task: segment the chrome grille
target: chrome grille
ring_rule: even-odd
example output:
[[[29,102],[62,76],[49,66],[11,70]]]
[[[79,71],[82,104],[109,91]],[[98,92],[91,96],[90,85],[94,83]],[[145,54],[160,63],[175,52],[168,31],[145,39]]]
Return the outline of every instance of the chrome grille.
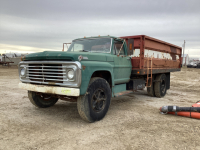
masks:
[[[48,85],[52,85],[70,87],[80,87],[81,83],[81,63],[77,61],[21,61],[19,64],[19,71],[20,81],[24,83],[41,84]],[[74,77],[73,79],[69,79],[67,75],[67,74],[69,70],[74,70]],[[21,70],[24,69],[26,73],[24,74],[26,75],[21,75]]]
[[[66,76],[66,66],[62,66],[62,64],[29,64],[27,67],[27,77],[25,78],[32,80],[30,81],[46,82],[57,83],[64,83],[62,82],[67,81]]]

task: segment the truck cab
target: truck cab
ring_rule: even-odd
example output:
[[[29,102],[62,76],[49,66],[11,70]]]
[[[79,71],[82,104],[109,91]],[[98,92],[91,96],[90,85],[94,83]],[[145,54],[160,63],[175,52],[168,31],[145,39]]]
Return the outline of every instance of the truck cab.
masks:
[[[127,54],[127,47],[124,40],[116,37],[107,36],[103,37],[94,37],[77,39],[73,40],[67,51],[58,52],[46,51],[39,53],[28,54],[19,65],[19,72],[21,83],[18,85],[23,89],[28,90],[28,96],[30,100],[35,106],[45,108],[53,105],[60,99],[71,101],[77,101],[78,110],[81,117],[87,121],[92,122],[103,118],[108,110],[110,103],[111,97],[114,97],[118,93],[126,90],[126,83],[130,82],[131,69],[132,67],[130,58]]]
[[[101,36],[95,37],[82,38],[73,40],[69,48],[65,51],[54,51],[46,51],[27,55],[19,64],[19,75],[21,83],[19,83],[19,87],[28,91],[28,96],[31,103],[37,107],[42,108],[53,106],[59,99],[73,102],[77,102],[77,108],[80,115],[85,121],[92,122],[100,120],[106,115],[110,105],[111,97],[115,97],[130,93],[132,93],[134,90],[143,89],[147,84],[148,88],[148,92],[151,96],[155,96],[156,91],[154,91],[154,80],[150,80],[149,73],[133,75],[133,63],[131,55],[134,49],[134,39],[121,38],[110,36]],[[157,93],[157,97],[161,97],[165,95],[167,89],[169,89],[168,85],[167,74],[156,74],[161,77],[157,81],[156,88],[161,88]],[[161,89],[162,85],[164,89]],[[162,94],[158,94],[159,91]]]

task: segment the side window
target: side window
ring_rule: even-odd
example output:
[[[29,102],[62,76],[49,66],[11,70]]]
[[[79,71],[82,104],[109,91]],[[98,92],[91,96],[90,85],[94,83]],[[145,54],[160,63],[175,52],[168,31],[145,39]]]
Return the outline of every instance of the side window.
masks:
[[[83,45],[81,44],[74,44],[72,51],[73,50],[74,51],[78,51],[83,50]]]
[[[118,55],[118,52],[119,54],[120,55],[125,55],[124,46],[124,44],[122,47],[123,42],[119,41],[114,41],[114,52],[112,52],[116,55]],[[121,51],[119,50],[121,49]],[[120,51],[120,54],[119,52]]]

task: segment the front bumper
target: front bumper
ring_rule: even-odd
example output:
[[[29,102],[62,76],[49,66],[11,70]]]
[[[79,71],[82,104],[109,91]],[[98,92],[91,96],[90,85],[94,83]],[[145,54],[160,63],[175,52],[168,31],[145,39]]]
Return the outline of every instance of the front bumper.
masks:
[[[80,94],[80,89],[78,88],[70,88],[62,87],[52,86],[38,85],[23,83],[19,83],[19,88],[31,91],[43,93],[54,94],[60,95],[73,96],[79,96]]]

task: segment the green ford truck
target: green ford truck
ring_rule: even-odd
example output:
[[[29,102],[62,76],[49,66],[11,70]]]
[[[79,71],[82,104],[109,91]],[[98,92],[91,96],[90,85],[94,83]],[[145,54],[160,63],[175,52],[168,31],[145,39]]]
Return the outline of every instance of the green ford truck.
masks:
[[[139,56],[134,56],[134,52],[137,48],[138,42],[136,37],[121,37],[121,38],[109,36],[95,37],[82,38],[73,40],[67,51],[46,51],[38,53],[32,53],[21,59],[23,60],[18,64],[19,70],[19,74],[20,80],[19,87],[28,90],[28,97],[32,104],[40,108],[46,108],[54,105],[59,100],[57,99],[73,102],[77,102],[77,108],[80,115],[83,119],[89,122],[92,122],[100,120],[105,116],[109,108],[112,97],[115,97],[130,93],[136,90],[142,89],[146,86],[148,86],[148,94],[152,96],[163,97],[169,88],[170,76],[169,72],[181,70],[178,68],[156,68],[152,69],[152,63],[150,63],[151,69],[148,67],[149,61],[153,61],[151,56],[151,60],[146,61],[147,64],[145,68],[145,57],[142,51],[145,51],[144,44],[141,48],[142,43],[139,43],[140,55]],[[139,66],[135,68],[133,64],[138,59],[144,57],[142,61],[139,62]]]

